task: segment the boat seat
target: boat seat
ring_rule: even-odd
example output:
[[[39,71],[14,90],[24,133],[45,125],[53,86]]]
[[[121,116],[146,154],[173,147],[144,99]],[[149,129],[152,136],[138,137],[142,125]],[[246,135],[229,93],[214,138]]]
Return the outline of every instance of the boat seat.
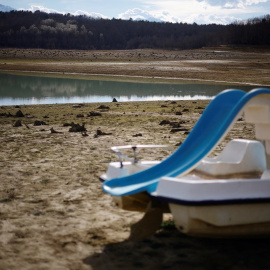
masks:
[[[261,142],[253,140],[235,139],[228,143],[222,152],[217,156],[213,158],[205,157],[201,162],[196,168],[197,171],[209,174],[209,175],[218,176],[233,174],[244,173],[259,172],[263,172],[267,167],[265,151],[263,144]]]

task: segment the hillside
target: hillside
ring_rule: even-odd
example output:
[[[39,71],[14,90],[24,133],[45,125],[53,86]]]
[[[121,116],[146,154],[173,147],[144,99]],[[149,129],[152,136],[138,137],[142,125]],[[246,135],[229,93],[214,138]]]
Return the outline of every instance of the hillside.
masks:
[[[148,48],[161,49],[176,49],[178,50],[199,48],[207,46],[230,45],[270,45],[270,14],[260,18],[251,19],[244,23],[235,23],[228,25],[218,25],[214,24],[206,25],[202,25],[182,23],[163,23],[143,21],[138,21],[114,19],[94,19],[83,15],[79,16],[75,16],[68,14],[49,14],[38,11],[34,13],[27,11],[12,11],[10,12],[0,12],[0,47],[32,48],[55,49],[108,50],[119,50]]]

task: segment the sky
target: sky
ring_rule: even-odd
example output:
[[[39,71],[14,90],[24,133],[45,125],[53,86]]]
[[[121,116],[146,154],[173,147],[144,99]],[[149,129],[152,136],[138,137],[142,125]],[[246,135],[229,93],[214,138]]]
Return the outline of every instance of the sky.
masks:
[[[0,4],[12,7],[13,8],[33,11],[38,10],[49,12],[69,13],[76,15],[86,14],[95,17],[129,19],[140,19],[160,21],[193,23],[202,24],[208,24],[212,23],[223,24],[228,24],[240,20],[244,20],[257,17],[261,17],[270,13],[270,0],[114,0],[62,0],[58,1],[52,0],[0,0]]]

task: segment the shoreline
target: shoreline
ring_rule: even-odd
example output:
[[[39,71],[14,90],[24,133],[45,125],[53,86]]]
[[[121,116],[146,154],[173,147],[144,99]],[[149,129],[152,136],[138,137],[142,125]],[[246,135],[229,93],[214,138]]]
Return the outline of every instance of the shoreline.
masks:
[[[106,74],[101,74],[75,73],[70,73],[52,72],[26,71],[8,70],[0,70],[0,73],[15,75],[37,76],[41,77],[62,78],[77,79],[88,80],[92,80],[115,81],[120,82],[143,83],[152,83],[183,84],[189,84],[187,83],[196,84],[210,84],[227,85],[252,86],[265,87],[269,87],[270,85],[265,85],[253,83],[235,82],[222,81],[214,80],[206,80],[190,78],[163,77],[138,76],[133,76]]]

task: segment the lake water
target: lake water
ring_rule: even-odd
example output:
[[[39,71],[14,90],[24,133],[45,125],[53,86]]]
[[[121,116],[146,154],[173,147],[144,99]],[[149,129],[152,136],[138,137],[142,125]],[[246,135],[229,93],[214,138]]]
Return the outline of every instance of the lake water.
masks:
[[[247,91],[256,87],[252,86],[240,86],[193,84],[176,84],[154,83],[136,83],[107,81],[58,78],[54,78],[30,76],[25,76],[4,74],[0,74],[0,105],[15,105],[44,104],[67,103],[81,103],[104,102],[111,102],[115,97],[119,102],[128,101],[175,100],[187,100],[210,99],[223,90],[231,88],[241,89]]]

